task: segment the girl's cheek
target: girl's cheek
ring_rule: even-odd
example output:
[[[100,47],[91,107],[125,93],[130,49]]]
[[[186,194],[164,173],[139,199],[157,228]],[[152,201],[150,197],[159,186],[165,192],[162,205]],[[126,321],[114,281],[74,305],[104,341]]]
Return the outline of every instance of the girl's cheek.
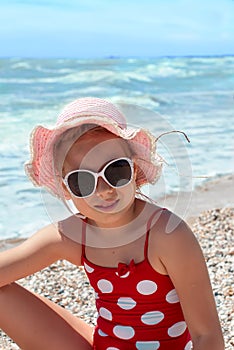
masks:
[[[88,201],[84,199],[72,198],[73,203],[78,210],[79,212],[84,213],[84,211],[88,211],[86,210],[90,208],[90,207],[87,202]]]
[[[62,186],[63,196],[65,200],[71,200],[72,198],[71,194],[70,193],[64,184],[62,182]]]

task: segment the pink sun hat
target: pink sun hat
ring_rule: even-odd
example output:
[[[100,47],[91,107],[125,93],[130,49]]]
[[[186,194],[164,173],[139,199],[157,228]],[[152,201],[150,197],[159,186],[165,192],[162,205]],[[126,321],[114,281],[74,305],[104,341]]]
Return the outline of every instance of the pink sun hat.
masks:
[[[25,169],[26,173],[35,186],[43,187],[57,197],[62,198],[62,180],[60,174],[60,181],[54,160],[54,148],[58,140],[63,141],[63,135],[67,130],[80,127],[88,124],[101,126],[117,136],[120,137],[128,142],[136,160],[137,170],[136,186],[139,187],[148,183],[154,184],[160,177],[164,161],[156,151],[156,138],[149,131],[142,128],[138,128],[128,127],[123,113],[110,101],[98,98],[87,97],[77,99],[66,106],[59,115],[56,123],[53,128],[47,128],[39,125],[33,129],[30,139],[31,160],[25,164]]]

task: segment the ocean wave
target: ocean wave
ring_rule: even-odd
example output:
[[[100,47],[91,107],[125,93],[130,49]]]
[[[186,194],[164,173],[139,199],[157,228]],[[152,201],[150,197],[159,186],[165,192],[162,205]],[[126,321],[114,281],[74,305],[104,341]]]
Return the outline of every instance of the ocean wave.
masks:
[[[195,63],[202,64],[217,65],[229,63],[233,63],[234,65],[234,56],[220,56],[214,57],[208,56],[210,57],[191,57],[187,59],[188,63]]]
[[[43,73],[50,74],[52,73],[57,75],[59,74],[63,75],[66,74],[70,74],[74,72],[74,69],[72,68],[67,67],[63,68],[59,68],[55,66],[56,67],[45,67],[38,65],[35,66],[35,71],[38,72]]]
[[[79,82],[80,83],[92,83],[99,82],[103,80],[112,81],[119,78],[114,72],[108,71],[102,70],[104,71],[98,70],[100,71],[83,71],[79,72],[75,71],[71,73],[64,75],[60,76],[60,75],[56,76],[46,77],[23,78],[19,77],[9,78],[0,78],[0,83],[9,84],[52,84],[56,83],[65,84],[71,84]],[[126,76],[123,80],[128,80]],[[122,77],[123,79],[123,74]]]
[[[107,84],[124,83],[128,83],[130,84],[136,82],[153,84],[158,78],[179,78],[183,79],[192,78],[196,78],[198,79],[207,76],[210,78],[225,77],[230,77],[234,70],[234,66],[219,62],[214,65],[210,64],[206,67],[204,66],[206,61],[198,65],[194,58],[193,63],[186,64],[186,62],[174,61],[161,61],[144,65],[129,65],[123,70],[119,67],[111,66],[112,69],[105,69],[93,67],[91,65],[91,69],[84,69],[84,67],[57,67],[56,64],[52,67],[48,67],[37,64],[34,68],[29,62],[18,62],[11,66],[20,71],[19,76],[0,77],[0,83],[5,84],[59,84],[75,84],[73,83],[86,84],[97,83],[101,84],[103,82]],[[27,78],[23,74],[24,69],[28,70],[32,69],[32,74],[27,74]],[[220,65],[223,64],[222,70],[220,70]]]
[[[151,79],[155,77],[160,77],[164,78],[169,77],[178,77],[183,78],[199,76],[203,73],[198,71],[192,70],[187,70],[183,68],[175,67],[167,65],[154,65],[150,64],[152,65],[147,66],[145,70],[146,71],[145,73],[149,75],[147,76]]]
[[[152,107],[154,108],[160,105],[160,104],[159,100],[155,99],[152,98],[152,96],[144,94],[138,94],[140,95],[131,96],[127,96],[123,98],[121,95],[116,95],[112,96],[111,100],[115,103],[121,102],[123,103],[142,106],[149,108]],[[134,121],[137,121],[137,117],[136,120]]]
[[[33,69],[33,67],[30,61],[18,61],[20,62],[13,63],[10,68],[14,70],[28,70]]]

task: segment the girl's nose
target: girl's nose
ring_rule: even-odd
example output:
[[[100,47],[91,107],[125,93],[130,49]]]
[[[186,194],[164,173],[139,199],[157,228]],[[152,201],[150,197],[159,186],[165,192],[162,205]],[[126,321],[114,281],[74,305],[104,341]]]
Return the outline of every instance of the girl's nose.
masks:
[[[108,184],[102,177],[99,177],[97,183],[96,193],[99,195],[104,195],[114,192],[115,189]]]

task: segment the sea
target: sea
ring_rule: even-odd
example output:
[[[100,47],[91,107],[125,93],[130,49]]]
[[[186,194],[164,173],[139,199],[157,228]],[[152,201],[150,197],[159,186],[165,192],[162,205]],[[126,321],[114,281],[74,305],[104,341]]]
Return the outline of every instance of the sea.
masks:
[[[10,58],[0,59],[0,214],[0,240],[24,238],[29,236],[38,229],[68,214],[59,201],[39,188],[34,187],[25,174],[24,163],[30,158],[29,149],[29,134],[36,125],[52,126],[61,110],[65,104],[79,97],[92,96],[109,99],[124,109],[130,126],[147,129],[157,136],[162,132],[177,130],[185,132],[191,143],[187,142],[183,134],[176,133],[162,136],[157,142],[158,151],[165,161],[162,179],[156,185],[143,189],[147,195],[155,199],[163,195],[183,191],[191,191],[196,187],[211,179],[233,173],[234,167],[234,56],[224,56],[220,57],[171,57],[149,58],[124,58],[112,57],[100,59],[38,59]]]

